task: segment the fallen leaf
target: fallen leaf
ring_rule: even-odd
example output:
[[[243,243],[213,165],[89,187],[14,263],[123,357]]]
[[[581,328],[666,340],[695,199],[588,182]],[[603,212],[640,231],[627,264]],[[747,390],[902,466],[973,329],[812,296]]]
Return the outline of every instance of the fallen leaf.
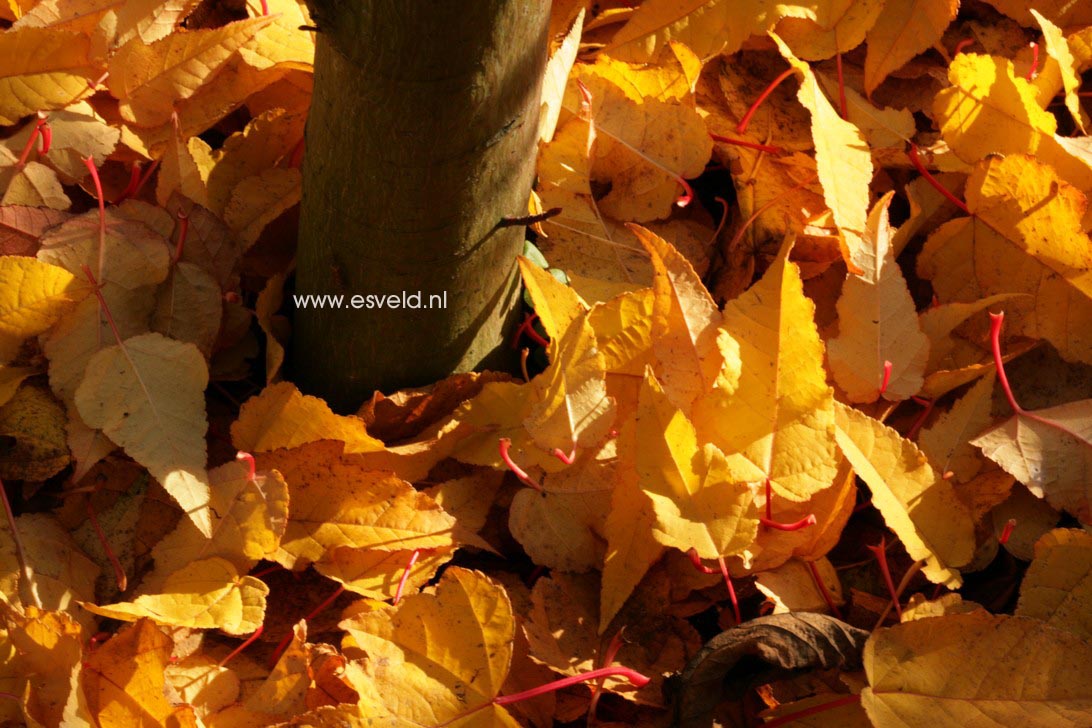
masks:
[[[232,22],[219,28],[193,30],[173,33],[148,45],[141,38],[133,38],[114,52],[110,58],[107,85],[111,92],[119,101],[119,111],[124,119],[146,127],[162,124],[170,119],[175,101],[192,97],[214,71],[221,68],[241,46],[274,20],[268,16]]]
[[[685,552],[693,547],[701,558],[714,559],[739,553],[754,540],[758,529],[758,516],[752,484],[763,479],[763,472],[739,456],[726,457],[713,443],[700,447],[693,425],[667,398],[653,374],[648,372],[641,388],[637,416],[637,440],[641,444],[636,454],[637,481],[650,499],[656,517],[652,535],[662,544]]]
[[[133,337],[97,352],[88,363],[84,378],[75,393],[75,401],[81,417],[89,426],[100,429],[158,479],[204,535],[211,533],[211,515],[208,508],[210,492],[206,470],[206,446],[204,438],[207,427],[204,398],[208,375],[204,358],[193,344],[176,342],[155,332]]]
[[[858,273],[861,267],[857,257],[867,248],[864,242],[869,195],[868,191],[873,173],[871,154],[866,141],[857,127],[842,118],[822,91],[814,74],[807,64],[797,59],[781,39],[771,34],[782,54],[801,78],[801,82],[797,97],[811,114],[811,127],[819,179],[822,185],[825,199],[843,239],[843,256],[852,273]]]
[[[126,627],[85,658],[82,674],[89,714],[100,725],[129,725],[149,728],[164,725],[172,710],[165,696],[165,670],[169,663],[172,644],[171,639],[150,620],[142,619]]]
[[[940,477],[917,447],[887,426],[848,406],[836,404],[838,445],[857,473],[871,489],[873,503],[883,516],[885,522],[899,537],[912,559],[924,561],[923,572],[932,582],[956,587],[962,582],[957,568],[969,562],[974,552],[974,525],[966,508],[958,498],[951,484]]]
[[[874,724],[889,726],[917,726],[924,717],[934,726],[997,725],[1055,726],[1084,724],[1092,708],[1092,699],[1081,667],[1092,662],[1092,645],[1084,639],[1031,618],[989,614],[981,611],[915,621],[876,631],[864,647],[864,668],[870,684],[861,694],[862,703]]]
[[[88,92],[88,82],[100,73],[90,58],[90,38],[83,34],[42,28],[25,28],[17,30],[9,30],[0,35],[0,58],[4,59],[3,70],[0,74],[0,125],[13,125],[22,117],[43,110],[63,108]]]
[[[63,268],[31,258],[6,255],[0,258],[0,275],[5,283],[0,292],[0,361],[8,361],[25,338],[45,332],[67,311],[90,293],[90,286]]]
[[[160,625],[206,629],[219,629],[229,634],[248,634],[254,632],[264,620],[269,589],[262,581],[250,576],[240,576],[233,563],[219,557],[212,557],[191,562],[173,572],[164,580],[159,593],[141,594],[130,602],[122,602],[101,606],[84,603],[84,608],[98,615],[128,621],[148,618]]]
[[[1067,630],[1086,639],[1092,636],[1092,612],[1087,608],[1092,595],[1092,535],[1078,529],[1055,529],[1042,536],[1035,544],[1035,556],[1020,586],[1020,598],[1015,612],[1016,616],[1034,617],[1060,629]]]
[[[1055,117],[1039,106],[1033,86],[1022,78],[1017,78],[1011,60],[972,53],[961,53],[953,59],[948,73],[951,86],[936,95],[933,110],[944,139],[959,158],[968,164],[975,164],[995,153],[1010,155],[1033,155],[1040,163],[1053,167],[1059,177],[1081,190],[1092,190],[1092,166],[1072,154],[1059,140]]]
[[[806,612],[759,617],[713,638],[693,657],[672,689],[676,694],[674,717],[675,724],[683,728],[696,728],[708,725],[718,704],[727,699],[741,700],[754,675],[754,662],[744,658],[753,657],[782,671],[811,668],[851,670],[858,666],[868,633],[828,616]]]
[[[203,534],[190,520],[181,520],[175,529],[164,536],[154,547],[151,554],[156,563],[156,574],[168,575],[193,562],[216,556],[231,562],[240,574],[248,571],[262,558],[272,558],[279,546],[288,520],[289,490],[280,473],[273,469],[257,473],[253,480],[249,479],[246,464],[230,462],[209,471],[211,523],[210,535]]]
[[[342,452],[341,442],[321,441],[287,450],[282,449],[260,454],[257,459],[260,469],[280,471],[289,487],[290,517],[274,560],[289,568],[301,569],[311,562],[320,560],[331,549],[344,546],[388,551],[451,546],[455,521],[428,496],[389,472],[369,470],[362,455]]]
[[[367,669],[371,681],[362,703],[366,718],[435,727],[467,717],[465,725],[519,726],[505,708],[493,702],[505,679],[511,662],[515,625],[511,605],[504,590],[479,572],[452,567],[445,572],[434,592],[405,597],[398,607],[362,614],[341,623],[357,652],[362,651],[370,657]],[[469,632],[477,636],[475,640],[465,639]]]
[[[891,247],[892,232],[887,211],[894,193],[889,193],[872,208],[862,241],[864,247],[854,257],[863,271],[859,274],[848,273],[838,301],[839,335],[828,341],[828,353],[832,374],[850,402],[873,402],[881,397],[895,401],[907,399],[921,389],[929,353],[929,341],[921,330],[914,304]]]
[[[1059,179],[1048,165],[1025,155],[1013,155],[1003,159],[991,158],[977,165],[967,185],[967,204],[974,217],[962,217],[944,224],[930,236],[918,259],[918,273],[931,281],[941,301],[970,302],[1000,293],[1027,293],[1034,297],[1021,297],[1006,304],[1012,322],[1006,333],[1048,339],[1067,360],[1092,362],[1092,336],[1087,322],[1092,321],[1092,273],[1088,270],[1084,251],[1092,244],[1080,223],[1087,203],[1083,194]],[[1059,310],[1067,311],[1064,317],[1057,316]]]
[[[797,266],[787,260],[790,242],[758,283],[724,308],[723,326],[739,343],[742,372],[734,392],[717,389],[695,403],[693,417],[700,441],[710,440],[726,453],[740,453],[769,479],[775,495],[800,502],[833,483],[838,463],[834,440],[834,400],[823,369],[823,347],[813,320],[814,304],[804,296]]]
[[[908,2],[885,3],[873,26],[866,32],[867,50],[864,68],[864,90],[869,96],[890,74],[902,67],[915,56],[925,51],[941,39],[944,31],[956,16],[959,6],[959,0],[912,0]]]
[[[1077,516],[1083,522],[1092,524],[1092,398],[1034,411],[1023,410],[973,439],[971,443],[1023,484],[1038,497],[1044,498],[1056,508],[1063,508]]]

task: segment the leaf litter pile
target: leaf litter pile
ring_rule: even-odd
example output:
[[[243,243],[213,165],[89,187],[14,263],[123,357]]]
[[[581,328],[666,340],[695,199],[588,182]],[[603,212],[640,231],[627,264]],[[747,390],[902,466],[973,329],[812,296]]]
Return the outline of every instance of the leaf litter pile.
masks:
[[[499,373],[454,376],[426,389],[374,397],[354,416],[338,415],[282,378],[304,125],[311,90],[314,37],[306,8],[292,0],[253,0],[234,10],[193,1],[129,3],[7,0],[0,5],[0,471],[8,501],[0,543],[0,721],[38,726],[507,725],[1092,726],[1092,530],[1092,137],[1092,3],[1012,0],[723,0],[555,1],[532,214],[543,212],[521,267],[531,313],[512,346],[529,348],[523,380]]]

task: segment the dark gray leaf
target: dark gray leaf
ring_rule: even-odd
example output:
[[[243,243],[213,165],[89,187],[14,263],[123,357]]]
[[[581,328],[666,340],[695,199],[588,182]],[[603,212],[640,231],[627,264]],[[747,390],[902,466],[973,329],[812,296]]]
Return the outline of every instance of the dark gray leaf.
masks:
[[[827,615],[801,612],[760,617],[724,632],[710,640],[693,658],[681,674],[673,679],[668,688],[674,709],[674,726],[681,728],[706,728],[713,724],[713,712],[722,701],[740,698],[755,681],[757,668],[765,673],[763,679],[775,679],[778,673],[804,669],[857,669],[861,663],[861,652],[869,633]]]

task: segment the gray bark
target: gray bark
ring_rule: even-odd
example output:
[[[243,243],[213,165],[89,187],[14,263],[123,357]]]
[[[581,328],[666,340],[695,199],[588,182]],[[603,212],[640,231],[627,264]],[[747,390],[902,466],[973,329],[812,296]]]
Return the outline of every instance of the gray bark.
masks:
[[[312,0],[312,10],[318,27],[314,95],[307,127],[296,293],[362,295],[420,294],[424,305],[431,294],[446,295],[446,309],[303,309],[295,311],[294,378],[305,392],[322,396],[338,411],[353,410],[376,389],[386,391],[434,382],[452,372],[511,366],[511,351],[503,342],[517,312],[519,285],[515,261],[523,240],[522,227],[496,227],[503,217],[523,216],[534,172],[541,80],[545,64],[549,0]]]

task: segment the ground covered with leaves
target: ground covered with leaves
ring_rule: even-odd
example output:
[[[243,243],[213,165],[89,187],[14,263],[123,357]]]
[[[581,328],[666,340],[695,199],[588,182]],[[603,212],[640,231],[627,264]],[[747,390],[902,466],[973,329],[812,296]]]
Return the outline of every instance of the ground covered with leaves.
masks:
[[[995,0],[723,0],[555,1],[532,212],[539,216],[522,269],[530,312],[511,345],[528,350],[523,374],[457,375],[426,389],[376,397],[346,417],[285,381],[295,229],[315,42],[311,18],[296,0],[248,0],[245,6],[181,1],[4,0],[0,17],[0,474],[9,503],[0,547],[0,722],[40,726],[509,725],[1089,726],[1092,722],[1092,371],[1092,155],[1084,78],[1092,72],[1092,5],[1084,2]]]

